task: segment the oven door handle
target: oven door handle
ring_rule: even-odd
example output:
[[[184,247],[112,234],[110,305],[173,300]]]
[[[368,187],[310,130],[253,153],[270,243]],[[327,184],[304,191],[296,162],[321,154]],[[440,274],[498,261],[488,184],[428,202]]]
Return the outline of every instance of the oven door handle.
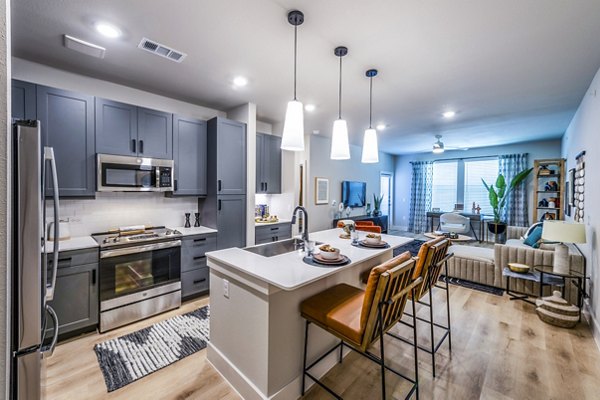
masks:
[[[100,258],[102,259],[121,256],[126,255],[135,254],[144,252],[157,250],[177,247],[181,247],[181,240],[175,240],[177,241],[162,242],[145,245],[130,247],[122,248],[111,250],[104,250],[100,252]]]

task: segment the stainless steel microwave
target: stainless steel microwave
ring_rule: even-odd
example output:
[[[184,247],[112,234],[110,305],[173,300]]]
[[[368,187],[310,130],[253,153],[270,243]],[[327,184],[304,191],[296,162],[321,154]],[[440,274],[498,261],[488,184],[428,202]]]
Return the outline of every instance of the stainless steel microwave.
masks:
[[[173,185],[174,161],[170,160],[102,154],[97,154],[97,191],[102,192],[162,192],[173,191]]]

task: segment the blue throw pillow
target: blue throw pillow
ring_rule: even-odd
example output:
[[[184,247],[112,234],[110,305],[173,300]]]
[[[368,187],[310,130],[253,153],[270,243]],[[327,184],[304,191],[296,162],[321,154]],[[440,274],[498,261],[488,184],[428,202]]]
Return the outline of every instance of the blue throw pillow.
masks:
[[[524,241],[524,244],[528,246],[533,247],[535,248],[537,244],[541,239],[542,233],[542,226],[537,226],[528,236]]]

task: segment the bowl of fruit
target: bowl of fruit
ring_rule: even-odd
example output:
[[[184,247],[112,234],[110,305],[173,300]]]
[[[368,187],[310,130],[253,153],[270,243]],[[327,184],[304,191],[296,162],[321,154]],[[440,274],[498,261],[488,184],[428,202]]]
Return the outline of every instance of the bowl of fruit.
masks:
[[[329,260],[335,260],[339,258],[340,256],[340,250],[331,246],[327,244],[323,245],[322,244],[319,248],[320,252],[320,256],[324,259]]]
[[[379,234],[374,233],[370,233],[366,235],[365,239],[365,243],[372,245],[376,245],[380,244],[381,240],[381,235]]]

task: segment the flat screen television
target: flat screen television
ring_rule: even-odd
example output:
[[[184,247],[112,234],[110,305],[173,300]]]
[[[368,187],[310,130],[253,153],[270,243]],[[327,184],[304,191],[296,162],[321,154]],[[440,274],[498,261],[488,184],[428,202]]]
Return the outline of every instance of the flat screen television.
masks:
[[[366,182],[346,181],[342,181],[342,203],[346,206],[353,208],[364,207],[366,198]]]

